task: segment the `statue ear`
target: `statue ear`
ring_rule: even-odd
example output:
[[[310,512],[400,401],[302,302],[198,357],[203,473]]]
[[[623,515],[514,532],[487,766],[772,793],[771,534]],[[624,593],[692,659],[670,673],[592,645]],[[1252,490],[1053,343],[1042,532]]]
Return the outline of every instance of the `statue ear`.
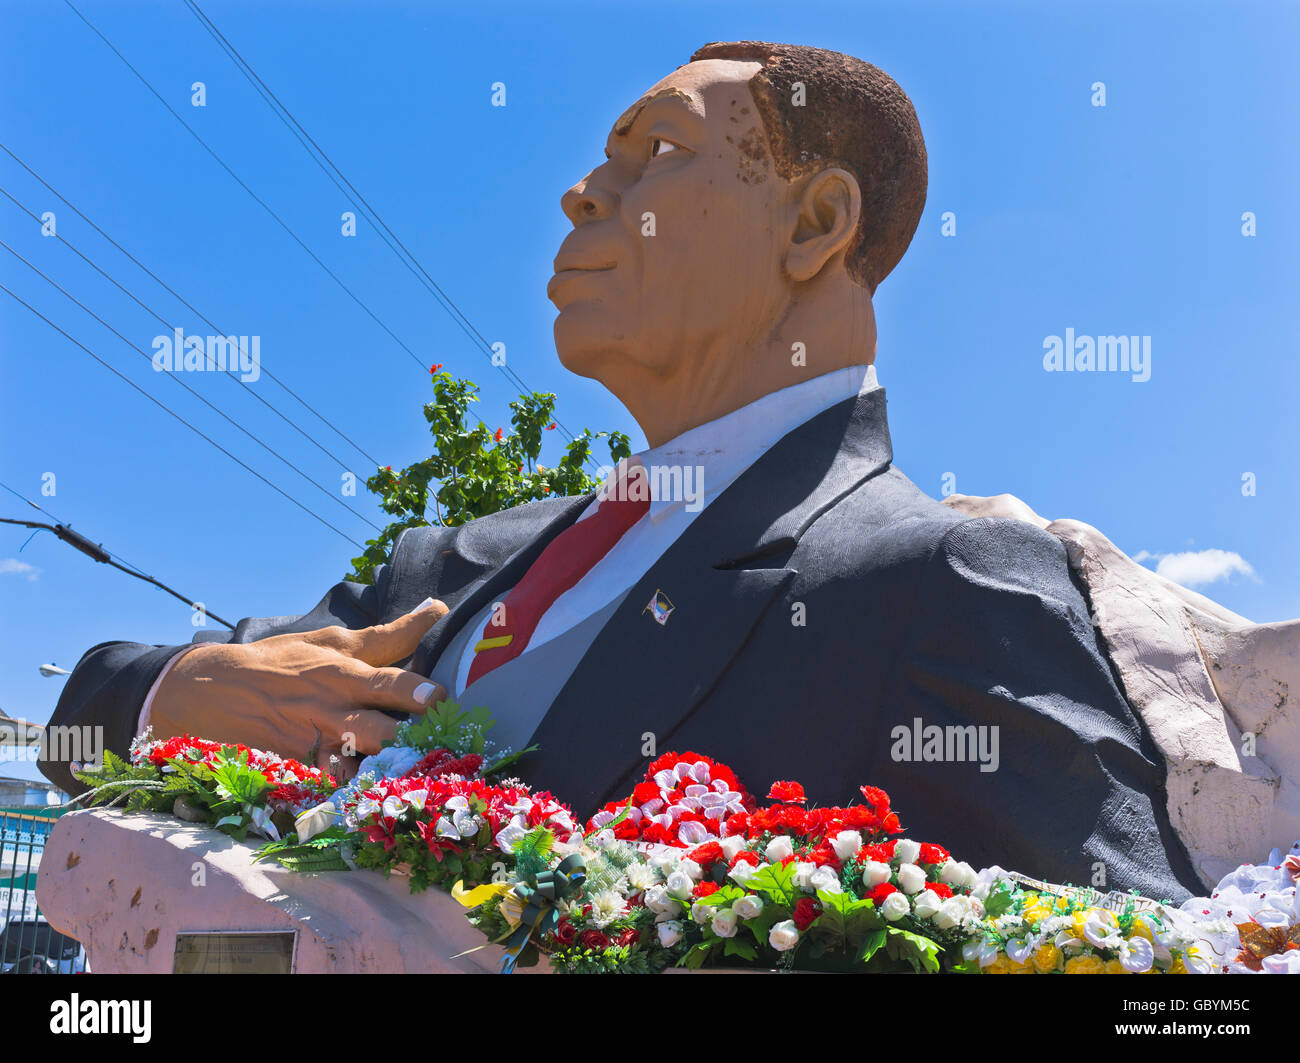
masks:
[[[861,212],[861,194],[857,179],[849,171],[833,166],[806,178],[794,204],[797,212],[794,229],[785,259],[786,272],[796,283],[811,280],[838,254],[848,248],[855,236]]]

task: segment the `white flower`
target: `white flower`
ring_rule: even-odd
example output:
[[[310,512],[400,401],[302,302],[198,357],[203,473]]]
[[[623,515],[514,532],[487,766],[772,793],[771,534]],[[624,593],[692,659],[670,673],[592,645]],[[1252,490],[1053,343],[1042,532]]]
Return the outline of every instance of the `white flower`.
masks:
[[[806,892],[812,891],[815,887],[812,886],[811,881],[814,874],[818,869],[817,865],[810,862],[799,861],[794,864],[794,870],[792,881],[795,887]]]
[[[628,907],[623,897],[610,889],[596,894],[590,898],[591,909],[590,918],[597,927],[602,929],[626,913]]]
[[[1120,941],[1116,946],[1119,961],[1126,971],[1133,973],[1144,973],[1152,967],[1154,960],[1154,949],[1151,942],[1141,936],[1136,936]]]
[[[883,917],[890,922],[896,921],[909,914],[910,908],[907,896],[897,891],[885,898],[880,910]]]
[[[743,835],[732,835],[721,840],[720,843],[724,856],[728,863],[734,859],[737,854],[745,847],[747,840]]]
[[[717,912],[712,919],[711,928],[714,934],[722,938],[734,937],[738,931],[739,917],[731,908]]]
[[[926,879],[925,872],[917,865],[909,862],[905,862],[900,865],[897,872],[899,889],[908,894],[916,894],[925,887]]]
[[[625,872],[630,888],[636,892],[644,891],[658,882],[658,875],[648,864],[638,861],[629,865]]]
[[[1085,918],[1083,930],[1085,939],[1096,948],[1117,948],[1123,938],[1115,918],[1109,911],[1102,909],[1093,909]]]
[[[958,925],[966,914],[966,907],[957,897],[946,899],[932,920],[939,929],[949,929]]]
[[[304,843],[313,837],[321,833],[329,827],[338,814],[332,803],[326,802],[301,813],[295,820],[295,829],[300,843]]]
[[[901,839],[896,844],[894,851],[894,857],[904,863],[915,863],[920,853],[920,843],[910,839]]]
[[[881,884],[888,882],[892,875],[892,869],[888,863],[876,861],[868,861],[863,867],[862,877],[864,885],[869,889]]]
[[[383,800],[382,807],[382,812],[385,817],[395,819],[399,819],[403,815],[407,808],[407,804],[400,796],[394,795],[390,795]]]
[[[693,880],[698,882],[703,877],[703,870],[698,863],[688,858],[682,859],[678,865],[677,869],[683,872]]]
[[[644,902],[651,911],[671,918],[680,912],[681,906],[678,901],[669,894],[665,886],[655,885],[647,889],[644,896]]]
[[[914,898],[914,911],[916,916],[921,919],[931,919],[942,907],[943,899],[931,889],[926,889]]]
[[[660,946],[664,948],[670,948],[681,941],[683,928],[681,923],[675,920],[668,920],[657,924],[657,933]]]
[[[846,830],[842,831],[833,838],[831,843],[837,858],[842,862],[847,861],[856,855],[861,848],[863,843],[862,837],[859,831]]]
[[[729,873],[729,877],[733,879],[737,884],[743,887],[749,880],[760,868],[752,865],[746,861],[738,861]]]
[[[799,932],[792,920],[784,920],[773,925],[769,932],[769,945],[778,952],[785,952],[795,947],[799,940]]]
[[[691,907],[691,919],[700,926],[710,922],[716,911],[716,906],[703,904],[701,901],[695,901]]]
[[[817,868],[810,877],[810,888],[815,891],[820,890],[834,894],[842,893],[843,889],[839,875],[831,866],[823,866]]]
[[[372,816],[378,814],[381,808],[380,803],[372,799],[364,798],[355,804],[354,814],[358,822],[364,822]]]
[[[778,863],[793,855],[793,845],[790,838],[784,835],[778,835],[769,842],[765,850],[765,854],[768,860],[773,863]]]
[[[403,796],[404,799],[411,808],[417,811],[422,811],[428,798],[428,793],[427,789],[419,789],[406,792]]]
[[[1009,958],[1017,964],[1026,964],[1036,951],[1041,943],[1041,934],[1027,934],[1016,937],[1009,937],[1006,942],[1005,950]]]
[[[676,870],[669,875],[666,882],[666,887],[669,893],[678,900],[685,900],[691,896],[694,888],[694,884],[690,876],[680,870]]]
[[[736,901],[733,905],[733,909],[740,918],[747,919],[755,918],[762,912],[764,905],[763,899],[756,895],[749,894]]]
[[[949,859],[939,869],[938,876],[940,881],[950,886],[963,885],[965,877],[961,864],[955,860]]]

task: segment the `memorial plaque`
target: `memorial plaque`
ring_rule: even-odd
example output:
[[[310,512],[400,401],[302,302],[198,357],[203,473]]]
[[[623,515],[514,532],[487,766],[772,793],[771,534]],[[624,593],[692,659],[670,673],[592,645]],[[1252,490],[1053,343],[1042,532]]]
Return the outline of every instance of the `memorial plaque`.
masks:
[[[296,931],[224,931],[177,933],[176,939],[173,974],[292,974]]]

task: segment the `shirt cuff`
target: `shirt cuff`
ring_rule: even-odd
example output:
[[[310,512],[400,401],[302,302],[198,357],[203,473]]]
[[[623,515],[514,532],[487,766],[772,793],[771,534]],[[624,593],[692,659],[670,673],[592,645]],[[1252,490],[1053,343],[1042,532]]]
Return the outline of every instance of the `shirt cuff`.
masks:
[[[182,657],[201,644],[195,644],[185,647],[172,656],[154,681],[146,695],[137,721],[136,738],[141,735],[150,727],[151,708],[153,700],[161,684],[173,667]]]

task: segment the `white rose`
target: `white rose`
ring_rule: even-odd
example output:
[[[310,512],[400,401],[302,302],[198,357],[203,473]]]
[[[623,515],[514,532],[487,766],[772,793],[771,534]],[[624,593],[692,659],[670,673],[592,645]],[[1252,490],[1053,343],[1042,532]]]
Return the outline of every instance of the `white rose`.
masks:
[[[778,835],[769,842],[765,850],[765,854],[768,860],[773,863],[778,863],[793,855],[793,847],[790,837],[783,835]]]
[[[763,900],[756,895],[751,894],[743,897],[734,903],[733,910],[740,917],[744,919],[754,919],[762,912],[764,905]]]
[[[961,862],[960,865],[963,877],[960,885],[970,888],[975,886],[979,880],[979,874],[969,863]]]
[[[961,864],[957,861],[950,859],[940,867],[938,875],[940,881],[950,886],[958,886],[964,884],[965,876]]]
[[[759,868],[745,861],[738,861],[729,873],[729,877],[733,879],[736,883],[743,887],[748,881],[759,869]]]
[[[684,900],[690,897],[694,888],[694,884],[690,876],[680,870],[673,872],[667,877],[666,886],[668,893],[678,900]]]
[[[703,925],[709,922],[712,918],[716,911],[716,906],[710,905],[706,905],[698,901],[691,906],[691,917],[694,922],[699,925]]]
[[[888,882],[892,875],[892,869],[888,863],[876,861],[868,861],[863,868],[862,877],[864,885],[869,888]]]
[[[736,935],[740,917],[730,909],[719,911],[712,919],[711,928],[714,934],[722,938],[730,938]]]
[[[914,901],[914,912],[917,917],[923,919],[930,919],[938,912],[943,904],[943,900],[932,889],[926,889],[917,896]]]
[[[819,869],[815,863],[799,861],[794,864],[793,884],[799,889],[807,892],[814,889],[811,883],[813,875]]]
[[[822,890],[834,894],[842,893],[843,890],[839,875],[834,869],[828,866],[823,866],[816,869],[810,879],[810,886],[812,890]]]
[[[702,878],[703,870],[698,863],[690,859],[684,859],[680,861],[677,869],[683,872],[693,880],[698,881]]]
[[[909,914],[910,906],[907,898],[903,893],[893,892],[885,899],[881,906],[881,914],[888,922],[894,922]]]
[[[799,940],[799,932],[792,920],[784,920],[773,925],[769,933],[769,945],[778,952],[785,952],[795,947]]]
[[[747,839],[742,835],[732,835],[721,840],[720,844],[727,862],[730,863],[741,850],[746,847]]]
[[[954,896],[944,902],[937,913],[933,918],[935,925],[940,929],[946,930],[956,926],[961,923],[967,912],[966,905]]]
[[[837,857],[842,862],[847,861],[856,855],[862,846],[863,842],[860,832],[848,830],[838,833],[831,843]]]
[[[899,889],[908,894],[915,894],[922,890],[925,886],[926,879],[925,872],[916,864],[904,862],[897,871]]]
[[[915,863],[920,853],[920,843],[910,839],[901,839],[897,843],[894,850],[894,857],[905,863]]]
[[[644,897],[645,904],[653,911],[660,914],[676,915],[680,910],[681,906],[676,899],[670,896],[666,888],[660,885],[655,885],[646,890]]]
[[[300,843],[304,843],[313,837],[321,833],[331,825],[338,814],[332,803],[326,802],[301,813],[295,820],[295,829]]]
[[[669,948],[679,943],[682,938],[682,924],[674,919],[657,924],[658,941],[661,947]]]

